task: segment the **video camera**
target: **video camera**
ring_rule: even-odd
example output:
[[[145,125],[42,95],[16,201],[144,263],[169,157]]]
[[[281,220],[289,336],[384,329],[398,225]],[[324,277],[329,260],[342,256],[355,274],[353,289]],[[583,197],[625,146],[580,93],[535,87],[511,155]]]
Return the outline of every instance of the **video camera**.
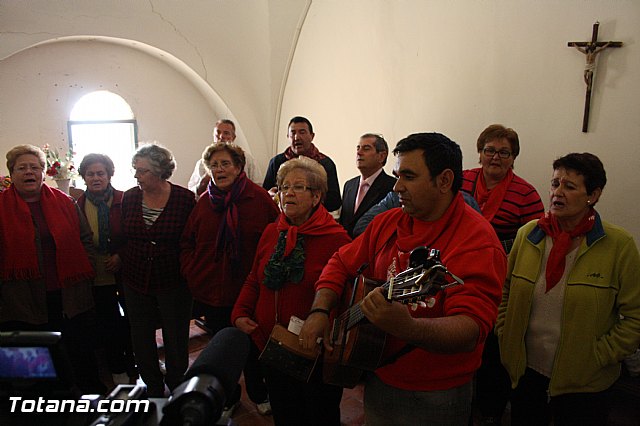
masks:
[[[0,332],[0,425],[23,425],[38,422],[44,425],[87,426],[137,426],[212,425],[219,420],[227,398],[235,389],[249,352],[249,337],[237,329],[229,327],[216,334],[185,374],[184,382],[175,389],[169,398],[147,398],[145,386],[129,385],[119,385],[103,399],[100,395],[81,395],[74,383],[72,370],[59,332]]]

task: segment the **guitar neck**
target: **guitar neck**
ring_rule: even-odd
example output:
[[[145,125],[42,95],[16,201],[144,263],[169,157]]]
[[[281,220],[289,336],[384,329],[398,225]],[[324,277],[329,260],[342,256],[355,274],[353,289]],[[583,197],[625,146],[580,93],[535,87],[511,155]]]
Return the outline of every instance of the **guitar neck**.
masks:
[[[355,327],[361,323],[366,320],[365,316],[360,307],[360,303],[356,303],[348,309],[341,314],[337,320],[340,321],[341,325],[342,332],[346,333],[348,331]],[[388,297],[386,292],[392,284],[392,280],[390,280],[380,285],[385,291],[385,297]],[[414,268],[410,271],[418,269]],[[393,298],[388,299],[393,301]]]
[[[427,270],[422,266],[408,269],[399,274],[395,277],[381,285],[385,292],[385,298],[390,301],[398,301],[402,303],[414,303],[427,297],[433,297],[439,292],[452,286],[463,284],[463,281],[448,271],[441,263],[431,265]],[[346,334],[347,332],[366,320],[365,316],[361,309],[360,300],[346,310],[334,320],[334,324],[333,341]],[[444,280],[447,274],[454,278],[454,283],[446,283]],[[365,285],[364,282],[360,285]]]

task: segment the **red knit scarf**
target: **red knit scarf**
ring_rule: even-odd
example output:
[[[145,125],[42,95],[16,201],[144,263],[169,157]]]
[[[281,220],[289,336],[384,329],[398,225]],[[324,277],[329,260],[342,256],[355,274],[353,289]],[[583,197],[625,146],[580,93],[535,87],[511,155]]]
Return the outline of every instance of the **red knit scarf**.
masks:
[[[450,234],[455,232],[464,216],[465,204],[462,195],[458,192],[444,214],[438,219],[434,221],[423,221],[415,219],[408,215],[403,214],[397,225],[398,237],[396,243],[399,252],[402,253],[398,261],[402,269],[407,268],[410,251],[419,246],[425,246],[439,250],[444,254],[447,248],[438,243],[441,241],[452,241]]]
[[[56,246],[56,267],[61,287],[66,288],[80,281],[93,278],[95,273],[80,238],[80,226],[78,214],[74,202],[64,193],[43,184],[40,195],[40,202],[44,216]],[[0,195],[0,236],[2,253],[0,267],[0,275],[3,280],[28,280],[42,278],[37,253],[35,229],[29,207],[17,192],[14,186]]]
[[[595,210],[591,207],[581,221],[571,232],[565,232],[560,227],[556,216],[548,212],[538,221],[538,225],[546,234],[552,238],[553,244],[546,266],[546,271],[545,275],[546,281],[546,292],[552,289],[559,281],[562,277],[564,272],[566,256],[571,246],[572,239],[587,233],[592,229],[595,223]]]
[[[229,191],[222,191],[215,185],[213,179],[209,182],[208,192],[211,203],[215,211],[222,213],[222,222],[218,230],[217,241],[217,251],[216,258],[222,256],[224,251],[228,252],[231,259],[237,259],[239,255],[238,250],[238,211],[236,204],[244,194],[247,183],[246,173],[243,171],[235,179]]]
[[[326,155],[322,154],[315,145],[311,142],[309,153],[303,155],[319,162],[325,158],[326,158]],[[285,159],[290,160],[299,156],[299,155],[294,153],[290,145],[284,152]]]
[[[292,225],[288,222],[285,214],[281,212],[277,224],[277,228],[278,232],[287,231],[284,257],[290,256],[289,255],[297,244],[297,234],[315,236],[337,234],[346,232],[342,226],[337,223],[322,204],[319,204],[316,209],[309,218],[302,225],[298,226]]]
[[[494,217],[502,204],[508,188],[514,176],[512,169],[509,169],[505,177],[496,186],[489,190],[487,188],[485,177],[482,169],[480,169],[478,178],[476,182],[475,193],[473,194],[480,207],[483,216],[490,222]]]

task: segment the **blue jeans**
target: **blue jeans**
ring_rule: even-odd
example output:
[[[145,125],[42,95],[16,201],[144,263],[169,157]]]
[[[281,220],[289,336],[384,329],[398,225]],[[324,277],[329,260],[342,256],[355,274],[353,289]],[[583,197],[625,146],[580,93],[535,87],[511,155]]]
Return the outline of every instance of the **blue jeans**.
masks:
[[[472,389],[472,381],[456,388],[436,391],[409,391],[395,388],[385,384],[373,373],[367,380],[365,385],[364,398],[365,419],[367,426],[387,425],[412,425],[467,426],[471,413]]]

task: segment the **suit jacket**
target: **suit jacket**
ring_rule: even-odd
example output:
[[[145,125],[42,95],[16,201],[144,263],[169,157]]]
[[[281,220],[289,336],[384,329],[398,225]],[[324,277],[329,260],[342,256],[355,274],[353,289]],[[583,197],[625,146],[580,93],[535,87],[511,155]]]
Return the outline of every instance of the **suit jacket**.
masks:
[[[353,229],[358,219],[372,207],[382,200],[393,188],[396,182],[395,178],[386,174],[384,169],[375,180],[367,192],[357,211],[354,212],[354,207],[359,187],[360,175],[349,180],[344,184],[343,193],[342,208],[339,222],[347,231],[350,236],[353,237]]]

